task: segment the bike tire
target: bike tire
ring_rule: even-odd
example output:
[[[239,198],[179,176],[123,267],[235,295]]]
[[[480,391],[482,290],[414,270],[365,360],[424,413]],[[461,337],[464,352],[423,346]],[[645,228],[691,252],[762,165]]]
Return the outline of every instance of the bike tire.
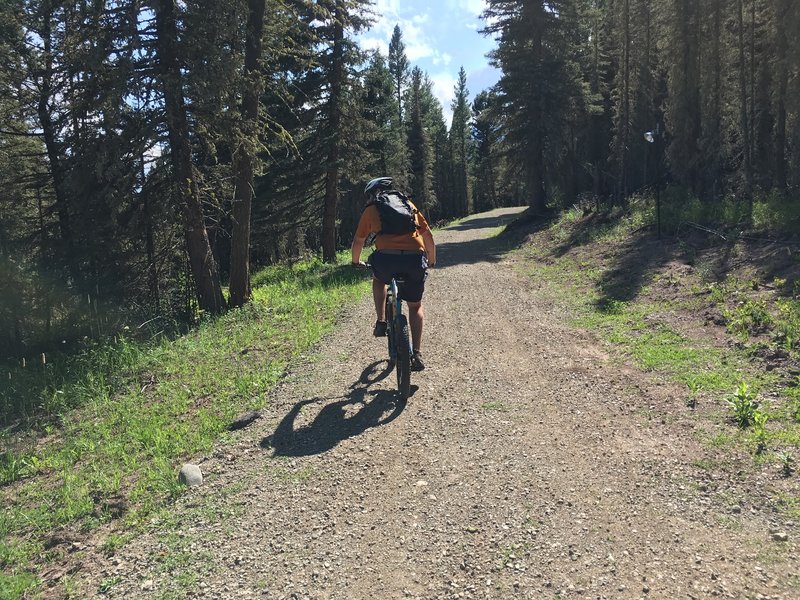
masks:
[[[389,369],[394,368],[396,355],[395,334],[394,305],[391,301],[387,300],[386,307],[385,317],[387,321],[387,346],[389,361]]]
[[[395,348],[396,354],[396,367],[398,391],[402,399],[407,399],[410,394],[410,385],[411,375],[410,362],[411,348],[409,338],[409,330],[407,320],[405,315],[399,314],[396,318],[396,344]]]

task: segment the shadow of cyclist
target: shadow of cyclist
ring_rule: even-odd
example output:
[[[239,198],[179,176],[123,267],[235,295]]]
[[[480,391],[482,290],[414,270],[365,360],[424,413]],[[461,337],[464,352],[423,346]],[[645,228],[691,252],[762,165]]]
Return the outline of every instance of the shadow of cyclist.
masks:
[[[384,425],[399,417],[407,404],[394,390],[369,390],[370,386],[386,378],[392,371],[386,361],[378,361],[368,366],[350,388],[350,392],[341,400],[324,404],[310,423],[298,426],[296,422],[303,409],[331,400],[328,398],[312,398],[297,402],[279,424],[273,434],[261,440],[261,448],[273,450],[273,457],[284,456],[298,457],[319,454],[334,448],[341,441],[358,435],[370,428]]]

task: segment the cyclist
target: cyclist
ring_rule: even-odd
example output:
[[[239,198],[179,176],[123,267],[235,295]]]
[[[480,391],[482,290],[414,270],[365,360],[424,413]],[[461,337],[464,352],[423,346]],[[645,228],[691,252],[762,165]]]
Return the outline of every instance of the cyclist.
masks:
[[[425,368],[422,358],[421,347],[424,316],[422,300],[427,269],[436,265],[436,247],[430,227],[423,216],[410,201],[416,227],[414,231],[400,234],[382,233],[380,214],[374,202],[380,192],[392,192],[392,178],[381,177],[369,180],[364,191],[368,202],[361,216],[352,244],[352,263],[357,266],[363,265],[360,259],[367,237],[371,234],[376,234],[375,242],[376,248],[370,259],[374,273],[372,287],[377,319],[373,333],[377,337],[385,336],[387,328],[385,312],[386,285],[396,273],[403,273],[404,281],[399,286],[399,296],[408,304],[413,353],[411,361],[411,370],[420,371]]]

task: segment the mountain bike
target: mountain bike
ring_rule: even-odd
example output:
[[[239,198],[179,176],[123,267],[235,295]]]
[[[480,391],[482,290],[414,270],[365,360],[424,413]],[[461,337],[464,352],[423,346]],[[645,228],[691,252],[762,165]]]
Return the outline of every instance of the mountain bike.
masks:
[[[411,366],[412,348],[407,317],[403,312],[403,302],[398,293],[398,285],[403,282],[402,274],[395,274],[386,287],[385,315],[387,324],[387,342],[389,358],[389,369],[395,368],[397,379],[397,388],[402,399],[406,400],[410,396],[411,378]],[[365,266],[371,268],[371,264],[367,262]]]

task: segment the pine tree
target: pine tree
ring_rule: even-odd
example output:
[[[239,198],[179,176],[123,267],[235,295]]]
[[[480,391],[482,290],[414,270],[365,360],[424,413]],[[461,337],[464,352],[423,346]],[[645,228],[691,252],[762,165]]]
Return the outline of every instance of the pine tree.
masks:
[[[469,164],[470,160],[470,131],[469,127],[470,117],[466,73],[462,66],[459,71],[458,79],[454,89],[454,98],[451,105],[453,112],[450,134],[450,144],[452,161],[455,202],[457,209],[457,216],[465,216],[471,212],[471,198]]]
[[[726,147],[724,133],[724,116],[723,111],[724,93],[725,49],[723,37],[723,28],[726,18],[724,0],[709,0],[705,13],[703,39],[707,41],[703,54],[705,58],[701,74],[702,118],[701,116],[702,130],[699,146],[701,156],[700,193],[716,198],[722,193],[721,185],[726,158]]]
[[[524,181],[530,207],[537,212],[546,209],[546,180],[557,182],[561,158],[565,152],[573,154],[575,134],[586,115],[591,99],[580,68],[582,54],[587,46],[581,25],[585,23],[583,2],[575,0],[561,0],[552,2],[510,0],[488,0],[484,18],[488,21],[484,32],[499,35],[497,49],[490,54],[490,62],[504,71],[497,85],[498,97],[505,114],[503,133],[509,157],[509,166],[521,175]]]
[[[423,72],[416,66],[412,71],[410,92],[410,111],[408,140],[411,159],[411,170],[412,176],[411,193],[416,204],[425,214],[429,214],[429,210],[433,204],[435,199],[432,180],[433,166],[431,143],[423,114],[424,109],[422,104],[423,84]]]
[[[498,147],[500,136],[499,130],[500,126],[497,114],[497,95],[492,91],[482,91],[475,98],[472,104],[472,136],[475,142],[475,161],[476,181],[474,190],[475,210],[488,210],[498,206]]]
[[[773,0],[774,18],[773,22],[775,42],[775,67],[776,71],[775,100],[776,121],[775,138],[775,184],[780,191],[785,192],[787,185],[787,167],[786,154],[787,132],[787,101],[789,77],[789,47],[787,29],[787,23],[790,19],[791,9],[791,0]]]
[[[395,112],[390,121],[390,134],[392,141],[394,156],[389,165],[389,173],[391,173],[398,188],[403,188],[409,186],[410,163],[408,129],[404,112],[404,99],[408,94],[407,84],[409,79],[410,64],[405,52],[405,45],[402,39],[402,33],[398,25],[396,25],[391,38],[388,51],[388,67],[394,95]]]
[[[388,55],[388,59],[389,69],[392,75],[397,102],[398,120],[398,124],[403,123],[403,111],[402,100],[405,90],[405,86],[409,76],[409,62],[405,52],[405,45],[402,39],[402,33],[399,25],[395,25],[389,46]]]
[[[250,300],[251,291],[250,282],[250,234],[253,185],[257,154],[260,98],[263,85],[260,67],[264,31],[265,0],[248,0],[248,14],[246,30],[244,70],[241,111],[241,119],[237,146],[234,151],[234,169],[236,177],[236,186],[233,213],[233,222],[230,285],[230,305],[234,307],[241,306]]]
[[[701,117],[700,44],[700,8],[697,2],[686,0],[673,0],[670,9],[671,16],[666,37],[669,42],[667,53],[669,61],[668,82],[669,97],[666,108],[666,121],[671,140],[667,148],[667,152],[672,174],[691,190],[698,190],[698,184],[700,160],[698,141],[701,136]]]
[[[211,250],[199,195],[199,191],[192,161],[189,128],[185,105],[178,42],[176,6],[174,0],[156,0],[154,4],[157,26],[158,55],[161,66],[160,80],[163,87],[166,115],[174,173],[175,191],[183,215],[185,232],[192,275],[196,286],[201,309],[213,314],[222,312],[226,305],[223,295],[216,261]]]
[[[346,137],[345,124],[342,117],[347,105],[345,96],[349,82],[348,69],[350,65],[361,61],[361,54],[357,51],[355,45],[345,36],[351,31],[359,31],[366,24],[362,14],[366,3],[362,0],[332,0],[324,5],[328,11],[328,22],[320,29],[329,45],[325,60],[327,95],[325,107],[325,130],[327,149],[324,180],[325,186],[322,227],[322,241],[323,261],[332,262],[336,261],[337,240],[337,225],[340,179],[342,175],[343,148]]]
[[[448,132],[442,107],[433,90],[433,84],[428,75],[424,73],[419,96],[420,109],[423,126],[428,135],[431,151],[432,189],[427,208],[429,218],[434,220],[454,216],[454,211],[446,209],[451,192],[448,182],[451,162],[449,151]]]

